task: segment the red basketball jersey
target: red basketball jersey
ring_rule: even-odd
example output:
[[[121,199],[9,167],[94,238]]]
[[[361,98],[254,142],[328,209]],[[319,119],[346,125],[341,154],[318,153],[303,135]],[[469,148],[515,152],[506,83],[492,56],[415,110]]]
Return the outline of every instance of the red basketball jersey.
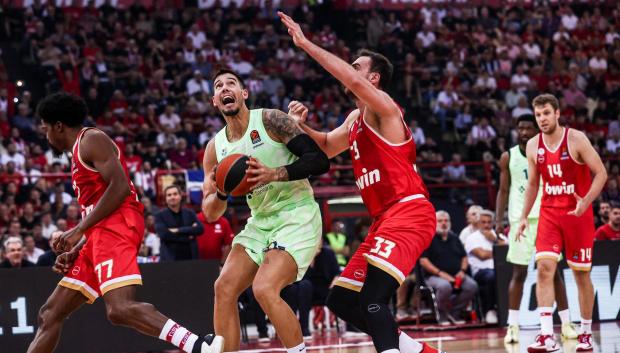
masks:
[[[85,132],[92,128],[85,128],[80,131],[73,147],[72,164],[71,170],[72,176],[72,185],[77,198],[78,202],[81,207],[82,219],[91,212],[102,197],[108,186],[98,171],[82,162],[79,149],[81,139]],[[129,177],[129,175],[123,154],[117,146],[119,154],[119,158],[125,174],[130,185],[131,194],[127,196],[121,205],[114,213],[125,210],[133,210],[143,212],[143,206],[138,200],[135,188]],[[103,219],[100,223],[105,222]]]
[[[536,153],[537,169],[542,176],[543,188],[543,195],[541,201],[541,207],[564,208],[574,208],[576,205],[576,200],[573,194],[575,193],[581,197],[585,196],[589,190],[591,185],[591,177],[590,170],[586,164],[576,162],[571,156],[568,144],[569,128],[564,128],[564,133],[560,145],[553,151],[548,148],[545,144],[541,133],[539,133],[537,155]]]
[[[370,127],[365,121],[361,113],[359,118],[350,126],[349,137],[350,151],[356,184],[360,190],[362,198],[370,214],[375,217],[383,213],[394,204],[406,198],[428,197],[428,192],[421,178],[415,169],[416,153],[416,147],[410,131],[403,120],[403,127],[408,138],[406,142],[395,144],[389,142]]]

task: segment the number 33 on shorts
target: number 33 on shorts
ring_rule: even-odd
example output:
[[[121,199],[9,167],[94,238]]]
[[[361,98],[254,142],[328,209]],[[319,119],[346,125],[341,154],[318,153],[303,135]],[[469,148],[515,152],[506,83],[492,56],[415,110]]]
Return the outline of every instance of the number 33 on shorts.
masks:
[[[391,254],[393,249],[396,245],[397,244],[389,240],[387,240],[381,237],[375,237],[375,242],[376,240],[375,246],[370,251],[370,253],[374,253],[378,255],[387,259]]]

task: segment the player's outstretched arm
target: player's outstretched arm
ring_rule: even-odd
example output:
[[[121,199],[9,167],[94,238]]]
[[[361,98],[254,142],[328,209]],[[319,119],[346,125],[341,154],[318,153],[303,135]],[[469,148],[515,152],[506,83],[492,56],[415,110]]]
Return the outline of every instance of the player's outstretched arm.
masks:
[[[511,180],[510,176],[509,167],[509,160],[510,156],[508,151],[502,153],[499,161],[500,177],[499,189],[496,200],[496,231],[499,235],[504,233],[504,226],[503,222],[504,220],[505,212],[508,202],[508,197]]]
[[[205,177],[203,185],[203,194],[202,211],[204,214],[207,222],[214,222],[224,214],[227,206],[227,197],[220,191],[218,191],[216,186],[214,168],[217,163],[217,158],[215,148],[215,139],[212,139],[207,145],[203,160],[203,165]]]
[[[346,87],[350,90],[374,112],[380,117],[384,118],[393,117],[401,117],[401,112],[397,105],[391,100],[387,94],[378,89],[367,79],[361,76],[350,64],[308,40],[303,33],[299,25],[290,17],[282,12],[278,12],[282,22],[287,28],[289,34],[292,38],[295,45],[306,52],[312,57],[326,70],[342,83]]]
[[[589,167],[594,177],[590,188],[586,195],[582,197],[576,194],[575,195],[578,201],[576,209],[569,213],[580,216],[599,195],[606,183],[608,178],[606,170],[602,161],[599,155],[596,151],[587,137],[583,132],[571,129],[569,138],[572,146],[575,146],[579,159]]]
[[[274,181],[289,181],[305,179],[313,175],[320,175],[329,171],[330,165],[329,160],[326,155],[309,135],[303,132],[296,121],[291,117],[282,111],[275,109],[263,109],[263,124],[270,137],[275,141],[285,144],[288,150],[299,158],[289,165],[272,168],[267,167],[259,161],[255,159],[251,159],[248,163],[250,167],[247,172],[250,176],[247,182],[254,183],[258,186]]]
[[[352,123],[359,115],[359,111],[356,109],[349,114],[345,122],[332,131],[325,132],[314,130],[305,123],[308,109],[301,102],[295,101],[291,101],[289,104],[289,111],[288,115],[297,121],[301,129],[310,136],[330,159],[338,155],[344,151],[349,147],[348,136],[348,131]]]
[[[96,130],[90,130],[82,136],[79,148],[81,160],[99,172],[101,176],[108,185],[106,190],[97,204],[89,214],[85,216],[77,226],[62,235],[54,247],[56,251],[67,251],[77,243],[86,231],[109,215],[119,207],[131,191],[129,181],[126,176],[118,156],[119,151],[113,141],[103,132]]]
[[[536,136],[529,140],[526,147],[526,155],[528,162],[528,181],[525,192],[524,204],[522,214],[521,213],[519,228],[517,232],[517,240],[519,240],[527,226],[527,219],[536,199],[539,188],[540,176],[536,166],[536,156],[537,152],[538,136]]]

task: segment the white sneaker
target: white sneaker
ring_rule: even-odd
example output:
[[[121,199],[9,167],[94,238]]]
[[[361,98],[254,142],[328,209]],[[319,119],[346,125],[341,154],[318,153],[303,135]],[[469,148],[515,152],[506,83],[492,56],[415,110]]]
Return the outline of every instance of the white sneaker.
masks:
[[[497,314],[495,310],[490,310],[486,313],[485,318],[486,323],[491,324],[496,324],[498,323],[498,319]]]
[[[537,334],[536,338],[534,343],[528,346],[527,351],[530,353],[540,353],[553,352],[559,350],[559,346],[553,335],[547,335]]]
[[[566,324],[562,324],[561,331],[561,338],[564,340],[573,340],[578,338],[578,334],[577,331],[572,323],[564,323]]]
[[[520,332],[519,327],[518,325],[510,325],[507,330],[506,335],[504,338],[504,342],[507,344],[511,344],[520,342],[519,341],[519,336]]]
[[[201,349],[200,353],[222,353],[224,349],[224,339],[222,336],[218,336],[213,334],[209,334],[204,337],[205,343],[203,343]]]
[[[578,336],[578,342],[579,342],[576,347],[576,352],[588,352],[593,351],[592,339],[592,335],[590,334],[583,334],[583,333]]]

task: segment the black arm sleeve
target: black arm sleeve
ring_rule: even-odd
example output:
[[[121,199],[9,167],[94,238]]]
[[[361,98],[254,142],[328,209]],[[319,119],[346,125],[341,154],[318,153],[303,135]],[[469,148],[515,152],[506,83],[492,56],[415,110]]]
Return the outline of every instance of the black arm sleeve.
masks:
[[[299,180],[308,178],[311,175],[320,175],[325,173],[330,169],[330,164],[326,154],[321,150],[314,140],[306,134],[300,134],[291,139],[286,145],[289,150],[295,155],[299,157],[299,159],[285,167],[287,171],[290,180]]]

